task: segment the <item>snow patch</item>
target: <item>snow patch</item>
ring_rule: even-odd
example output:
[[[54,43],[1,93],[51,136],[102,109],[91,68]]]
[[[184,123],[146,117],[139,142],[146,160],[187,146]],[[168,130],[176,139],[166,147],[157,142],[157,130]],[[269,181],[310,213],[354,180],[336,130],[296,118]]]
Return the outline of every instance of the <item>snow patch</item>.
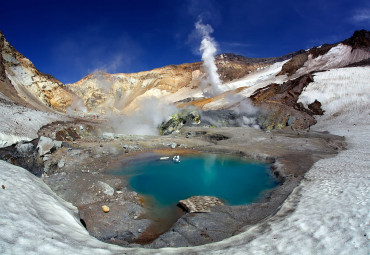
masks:
[[[289,79],[287,77],[286,75],[275,76],[281,71],[283,65],[289,60],[285,60],[287,61],[278,62],[271,65],[267,67],[263,68],[249,74],[243,78],[235,81],[228,82],[223,85],[226,90],[234,90],[240,87],[250,87],[253,92],[258,89],[268,85],[272,83],[276,83],[281,84]]]
[[[296,75],[299,76],[312,71],[325,70],[347,66],[347,65],[364,60],[365,59],[370,58],[370,52],[365,50],[359,49],[355,49],[353,50],[351,46],[346,45],[342,44],[338,44],[338,45],[330,49],[326,54],[313,58],[311,54],[308,56],[308,60],[305,62],[304,66],[297,70]]]
[[[370,67],[352,67],[350,68],[333,69],[329,71],[317,73],[314,76],[314,82],[310,83],[303,91],[299,97],[298,102],[302,102],[305,107],[316,100],[322,103],[322,108],[325,112],[325,117],[328,118],[340,115],[347,116],[350,112],[353,116],[364,111],[370,111],[370,84],[369,80],[370,74]]]
[[[23,140],[28,141],[32,140],[38,137],[37,133],[39,129],[43,126],[55,121],[60,120],[67,119],[62,116],[55,114],[41,112],[13,104],[6,104],[0,103],[0,118],[1,122],[0,129],[0,148],[3,147],[9,146]]]

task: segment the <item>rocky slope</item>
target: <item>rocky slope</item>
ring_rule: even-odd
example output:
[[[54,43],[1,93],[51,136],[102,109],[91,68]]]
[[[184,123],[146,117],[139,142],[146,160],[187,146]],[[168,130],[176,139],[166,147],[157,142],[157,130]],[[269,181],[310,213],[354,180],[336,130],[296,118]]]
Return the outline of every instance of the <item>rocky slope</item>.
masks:
[[[3,34],[0,31],[0,92],[17,103],[31,107],[35,109],[39,109],[43,111],[49,111],[52,109],[64,112],[68,106],[72,103],[73,94],[59,81],[50,75],[38,71],[31,61],[25,57],[14,48],[10,44],[5,38]]]
[[[130,109],[134,108],[139,98],[152,96],[159,97],[170,103],[174,103],[190,97],[198,98],[203,97],[202,92],[199,86],[205,74],[202,66],[200,62],[177,65],[171,65],[149,71],[127,74],[122,73],[116,74],[110,74],[102,72],[93,73],[85,77],[81,80],[73,84],[67,86],[80,97],[89,110],[104,113],[108,111],[119,112],[124,112],[126,108]],[[260,69],[280,61],[284,61],[301,52],[299,51],[277,58],[267,58],[255,59],[229,53],[216,56],[215,60],[221,80],[227,82],[241,78]]]
[[[295,100],[308,83],[314,81],[314,76],[302,87],[298,89],[286,84],[285,96],[275,94],[283,93],[279,89],[280,85],[295,79],[300,79],[309,73],[343,67],[350,65],[367,65],[370,57],[370,39],[369,32],[365,30],[355,32],[352,37],[340,43],[319,46],[305,51],[301,50],[278,58],[265,58],[255,59],[229,53],[216,56],[215,60],[225,93],[212,98],[205,98],[200,87],[201,82],[205,75],[201,62],[178,65],[171,65],[149,71],[128,74],[124,73],[110,74],[100,71],[90,74],[76,83],[64,85],[49,75],[39,72],[29,60],[15,50],[0,33],[0,43],[1,49],[0,64],[1,92],[15,101],[47,112],[50,108],[64,112],[90,112],[91,114],[122,113],[129,115],[135,109],[139,107],[143,99],[150,97],[158,97],[162,102],[175,103],[179,107],[195,107],[201,110],[217,110],[221,109],[240,110],[240,104],[258,90],[258,100],[252,96],[252,102],[261,109],[256,117],[263,128],[283,128],[287,126],[303,129],[307,128],[314,123],[312,116],[314,112],[295,103],[287,104],[286,97],[291,97],[291,93],[295,94]]]

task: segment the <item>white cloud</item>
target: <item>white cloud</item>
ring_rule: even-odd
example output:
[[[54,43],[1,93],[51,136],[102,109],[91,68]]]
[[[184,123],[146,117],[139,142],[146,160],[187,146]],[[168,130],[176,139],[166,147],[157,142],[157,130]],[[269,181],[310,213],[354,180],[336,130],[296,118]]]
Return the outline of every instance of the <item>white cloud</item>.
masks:
[[[370,23],[370,8],[364,9],[359,9],[355,11],[351,18],[351,20],[353,23],[357,23],[362,22],[366,24],[366,23]]]

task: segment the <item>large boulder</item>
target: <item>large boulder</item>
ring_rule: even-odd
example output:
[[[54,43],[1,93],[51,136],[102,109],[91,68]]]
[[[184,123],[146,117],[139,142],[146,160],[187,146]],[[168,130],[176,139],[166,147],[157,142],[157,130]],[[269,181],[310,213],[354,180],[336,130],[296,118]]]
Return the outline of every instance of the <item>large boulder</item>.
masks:
[[[198,212],[196,213],[203,212],[210,212],[212,207],[219,205],[224,205],[222,201],[216,197],[210,196],[193,196],[187,199],[179,201],[178,206],[185,210],[186,211],[191,213]]]
[[[38,152],[40,156],[44,156],[46,154],[51,153],[52,150],[55,149],[61,148],[62,142],[60,141],[54,141],[50,138],[42,136],[40,138],[37,146]]]

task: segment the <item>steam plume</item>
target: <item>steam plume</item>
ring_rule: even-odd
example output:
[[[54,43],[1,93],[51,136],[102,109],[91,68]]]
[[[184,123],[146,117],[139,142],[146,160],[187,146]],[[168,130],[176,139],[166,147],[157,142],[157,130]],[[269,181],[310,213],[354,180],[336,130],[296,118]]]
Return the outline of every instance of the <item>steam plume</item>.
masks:
[[[116,133],[126,134],[141,135],[158,135],[158,127],[162,122],[167,120],[171,115],[177,111],[177,107],[161,102],[158,98],[152,97],[147,98],[143,98],[138,101],[137,109],[135,109],[127,115],[118,115],[114,114],[108,117],[109,125],[113,128]]]
[[[201,87],[203,91],[203,95],[206,97],[212,97],[216,96],[220,94],[224,91],[221,86],[221,81],[217,72],[217,67],[214,62],[214,57],[217,51],[215,40],[209,35],[213,32],[213,28],[208,24],[204,25],[200,19],[195,25],[196,29],[202,38],[200,49],[202,53],[203,66],[206,72],[206,77],[202,81]]]

